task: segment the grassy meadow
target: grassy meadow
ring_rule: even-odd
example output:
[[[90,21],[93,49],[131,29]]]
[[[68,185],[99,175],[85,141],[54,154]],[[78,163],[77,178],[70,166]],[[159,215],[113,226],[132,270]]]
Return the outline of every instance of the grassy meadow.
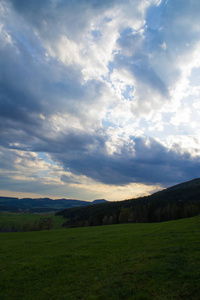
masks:
[[[0,233],[0,300],[6,300],[57,300],[61,299],[72,300],[80,299],[89,300],[148,299],[200,299],[200,216],[190,218],[160,223],[142,224],[127,224],[93,227],[72,228],[32,232]]]
[[[26,225],[32,226],[35,223],[40,221],[41,219],[46,218],[51,218],[52,220],[52,225],[53,229],[57,229],[62,227],[62,225],[65,220],[62,216],[57,216],[56,217],[54,213],[27,213],[8,213],[0,212],[0,228],[6,228],[10,229],[14,227],[20,231],[22,231],[23,227]]]

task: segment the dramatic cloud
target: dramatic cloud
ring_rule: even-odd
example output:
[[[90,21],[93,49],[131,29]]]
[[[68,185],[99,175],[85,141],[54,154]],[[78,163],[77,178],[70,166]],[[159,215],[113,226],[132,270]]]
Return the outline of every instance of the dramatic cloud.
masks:
[[[200,107],[199,103],[200,95],[200,27],[199,23],[200,3],[196,1],[185,2],[178,0],[149,0],[75,1],[53,0],[48,1],[2,0],[0,4],[0,162],[1,195],[10,192],[89,199],[106,197],[111,200],[115,200],[142,195],[173,184],[200,176],[200,130],[199,123]]]

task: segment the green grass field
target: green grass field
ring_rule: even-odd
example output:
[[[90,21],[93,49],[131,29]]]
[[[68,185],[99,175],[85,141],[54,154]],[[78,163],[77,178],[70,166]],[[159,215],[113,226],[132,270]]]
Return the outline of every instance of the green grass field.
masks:
[[[57,229],[62,227],[62,224],[67,220],[60,216],[55,216],[55,214],[53,213],[40,213],[36,214],[20,213],[6,213],[0,212],[0,228],[9,228],[9,229],[13,227],[19,230],[23,230],[22,229],[25,224],[33,225],[35,222],[39,222],[41,218],[51,218],[53,222],[53,229]]]
[[[40,300],[56,300],[63,299],[72,300],[81,299],[88,300],[97,299],[101,300],[136,299],[200,299],[200,216],[192,218],[153,224],[128,224],[97,227],[67,229],[33,232],[0,233],[0,300],[12,299]]]

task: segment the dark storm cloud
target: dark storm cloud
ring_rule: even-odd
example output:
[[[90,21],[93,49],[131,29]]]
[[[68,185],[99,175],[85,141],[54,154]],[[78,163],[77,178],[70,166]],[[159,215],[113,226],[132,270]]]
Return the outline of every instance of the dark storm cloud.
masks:
[[[22,192],[22,191],[26,193],[37,193],[43,195],[48,195],[51,188],[52,188],[52,184],[44,184],[41,180],[41,178],[37,178],[33,181],[29,180],[28,181],[17,179],[13,179],[4,175],[0,175],[0,189],[3,190],[8,190],[16,192]],[[53,189],[53,195],[55,196],[59,195],[59,192],[60,186],[54,186]],[[12,181],[12,185],[11,183]]]
[[[52,157],[57,160],[74,173],[78,175],[85,175],[93,179],[107,184],[122,185],[134,182],[140,182],[148,184],[155,184],[159,183],[165,185],[169,185],[175,182],[179,182],[200,176],[199,172],[200,160],[196,158],[192,158],[189,153],[178,153],[173,150],[169,150],[152,138],[151,139],[139,138],[133,138],[132,141],[121,147],[121,153],[114,153],[110,155],[107,153],[103,143],[100,144],[96,142],[95,150],[82,152],[77,149],[73,154],[67,150],[65,152],[57,154],[53,154]],[[132,150],[132,142],[134,142],[134,151]]]
[[[56,109],[58,112],[62,105],[63,112],[63,98],[69,101],[73,96],[73,99],[80,98],[84,93],[84,88],[81,87],[80,79],[81,77],[79,72],[69,67],[62,66],[60,63],[53,59],[47,60],[43,54],[40,55],[40,59],[44,62],[38,62],[34,57],[33,53],[27,49],[21,50],[21,42],[14,40],[14,46],[7,45],[2,48],[0,46],[1,61],[0,65],[1,69],[1,74],[0,78],[1,82],[1,97],[2,113],[15,113],[15,109],[11,112],[11,107],[24,111],[40,112],[44,109],[47,114],[55,110],[55,97],[57,97],[57,105]],[[25,53],[28,57],[28,59],[23,58]]]
[[[1,137],[0,144],[7,147],[11,144],[20,144],[17,146],[10,146],[23,150],[33,149],[36,151],[51,151],[54,144],[59,148],[59,143],[66,139],[70,147],[76,143],[78,133],[71,133],[70,129],[64,134],[58,134],[55,138],[55,132],[50,119],[52,115],[67,113],[75,116],[85,122],[88,118],[87,116],[88,110],[85,105],[90,105],[100,95],[105,86],[102,82],[94,80],[89,81],[83,85],[82,82],[83,79],[79,67],[64,66],[57,60],[53,58],[47,58],[43,49],[31,30],[27,32],[26,40],[21,37],[21,32],[16,28],[12,33],[11,38],[11,42],[5,42],[0,45],[0,126],[0,130]],[[54,134],[53,138],[47,138],[51,133]],[[69,128],[72,122],[69,120],[69,124]],[[83,133],[83,138],[87,141]],[[80,138],[78,145],[80,148]],[[5,27],[5,33],[7,28]]]
[[[32,23],[35,28],[39,31],[41,36],[45,39],[50,40],[55,39],[61,34],[66,34],[70,39],[75,39],[80,36],[81,32],[87,28],[90,24],[92,18],[103,12],[104,10],[114,6],[114,5],[118,3],[120,4],[120,0],[102,1],[85,0],[81,1],[77,0],[73,1],[69,0],[46,1],[28,1],[24,0],[20,1],[16,0],[11,0],[11,2],[16,11],[24,16],[28,21]]]
[[[109,106],[111,95],[108,91],[108,84],[101,78],[84,80],[81,63],[64,64],[57,56],[49,55],[46,45],[57,46],[60,37],[64,35],[75,41],[81,40],[94,18],[109,8],[121,7],[123,1],[77,1],[56,1],[44,0],[38,1],[10,0],[12,13],[4,17],[4,24],[2,28],[2,39],[0,45],[0,143],[7,150],[11,149],[47,153],[66,170],[76,175],[84,175],[105,184],[122,185],[128,184],[133,182],[168,185],[187,180],[200,176],[200,162],[198,157],[194,158],[188,153],[176,148],[169,149],[152,138],[141,138],[130,137],[117,145],[116,152],[109,154],[106,143],[110,140],[110,134],[101,123]],[[113,65],[119,70],[127,69],[134,78],[134,89],[139,91],[138,112],[142,106],[142,102],[149,104],[150,109],[159,107],[158,102],[165,102],[169,95],[169,83],[180,76],[180,72],[175,62],[176,56],[172,50],[177,44],[177,40],[182,41],[179,47],[180,53],[184,53],[186,48],[185,44],[188,38],[189,42],[197,40],[196,30],[192,38],[188,26],[184,25],[184,20],[175,26],[176,17],[173,18],[174,26],[170,28],[171,12],[175,13],[170,0],[168,10],[164,10],[167,1],[163,1],[162,8],[164,12],[158,14],[159,6],[153,7],[157,20],[147,15],[147,19],[151,26],[143,28],[144,32],[119,31],[117,46],[121,50],[115,52]],[[8,152],[4,151],[0,166],[4,170],[15,170],[15,164],[18,154],[10,160]],[[75,178],[61,174],[61,181],[68,183],[78,183]],[[13,190],[21,189],[25,181],[13,181]],[[126,9],[131,5],[130,15],[134,10],[134,4],[141,1],[126,1]],[[154,94],[158,93],[160,97],[156,104],[151,106],[152,99]],[[187,10],[182,8],[181,1],[175,1],[186,17]],[[8,186],[10,179],[5,177],[0,187]],[[152,54],[161,58],[155,61],[150,58]],[[160,31],[163,21],[170,30],[164,28]],[[165,41],[168,48],[162,50],[162,46]],[[192,26],[191,17],[187,24]],[[44,191],[42,183],[39,192]],[[32,190],[37,186],[32,182]],[[184,27],[186,34],[180,32]],[[170,56],[170,65],[166,58]],[[198,2],[193,1],[196,8]],[[27,185],[26,190],[30,191],[29,186]],[[105,91],[108,93],[103,97]]]
[[[63,151],[63,145],[69,149],[77,149],[81,150],[92,143],[91,136],[87,132],[71,129],[71,120],[68,121],[68,127],[64,133],[55,132],[52,127],[51,116],[65,113],[73,115],[77,118],[82,119],[83,124],[88,120],[86,107],[94,102],[95,99],[100,96],[105,85],[101,82],[94,80],[88,81],[83,85],[83,79],[79,67],[64,66],[57,59],[46,57],[45,50],[41,45],[40,41],[35,35],[33,31],[28,29],[23,30],[23,23],[16,23],[16,27],[11,30],[9,26],[4,25],[3,29],[2,42],[0,46],[0,132],[1,137],[0,144],[6,147],[15,149],[36,151],[57,152]],[[30,2],[23,8],[29,10],[32,14],[32,5],[37,9],[40,1],[36,2]],[[21,0],[19,5],[21,10],[26,3]],[[48,3],[40,2],[40,5],[44,6]]]

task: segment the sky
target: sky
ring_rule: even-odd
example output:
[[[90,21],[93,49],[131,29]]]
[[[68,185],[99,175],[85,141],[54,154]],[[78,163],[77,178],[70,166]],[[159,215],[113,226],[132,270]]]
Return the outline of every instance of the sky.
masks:
[[[200,20],[200,1],[196,0],[74,0],[0,0],[0,196],[68,198],[90,200],[103,198],[112,201],[121,200],[146,195],[181,182],[200,177]]]

